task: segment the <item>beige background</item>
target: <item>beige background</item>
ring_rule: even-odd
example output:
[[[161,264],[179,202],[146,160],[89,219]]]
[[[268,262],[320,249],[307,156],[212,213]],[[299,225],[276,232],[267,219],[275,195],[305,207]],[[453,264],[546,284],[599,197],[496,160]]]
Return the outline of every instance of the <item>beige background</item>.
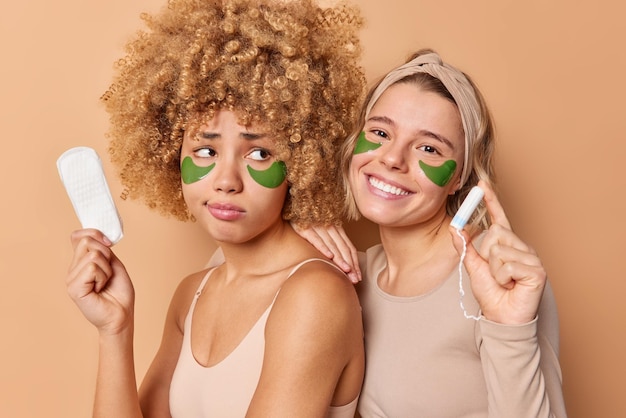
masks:
[[[624,103],[626,97],[623,10],[618,1],[510,0],[386,0],[361,0],[367,24],[363,32],[365,65],[370,81],[404,59],[414,49],[429,46],[471,74],[483,90],[494,113],[500,137],[498,151],[502,199],[517,232],[536,247],[548,269],[560,308],[562,344],[561,354],[565,394],[570,417],[625,417],[626,374],[625,237],[624,168],[626,158]],[[120,56],[125,39],[137,27],[139,11],[158,9],[163,0],[114,0],[95,2],[72,0],[4,1],[0,7],[0,52],[1,131],[4,150],[0,166],[2,187],[0,242],[0,417],[89,417],[96,361],[96,333],[83,319],[64,292],[64,276],[70,257],[69,232],[79,226],[56,173],[55,160],[67,148],[81,144],[96,148],[104,158],[115,197],[121,191],[108,163],[103,135],[107,120],[97,100],[110,81],[112,60]],[[136,310],[136,351],[138,376],[142,376],[158,344],[167,303],[179,278],[201,267],[215,246],[192,226],[159,217],[138,204],[118,199],[126,235],[116,249],[133,277],[138,295]],[[349,227],[361,248],[377,240],[375,230],[366,223],[364,228]]]

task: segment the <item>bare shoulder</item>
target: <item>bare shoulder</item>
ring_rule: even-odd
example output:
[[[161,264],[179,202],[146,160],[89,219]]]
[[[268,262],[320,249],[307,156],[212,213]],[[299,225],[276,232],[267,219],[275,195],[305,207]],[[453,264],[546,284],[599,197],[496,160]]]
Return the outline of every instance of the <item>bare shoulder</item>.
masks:
[[[275,303],[275,310],[288,312],[290,317],[297,317],[314,321],[322,321],[327,324],[332,323],[339,325],[344,321],[352,324],[360,318],[360,306],[356,292],[353,285],[343,273],[333,266],[321,261],[314,260],[301,265],[282,286]]]
[[[331,299],[338,298],[354,299],[356,295],[354,287],[345,274],[336,267],[328,263],[321,260],[310,260],[299,267],[284,284],[281,291],[290,294],[295,294],[302,293],[313,298]]]
[[[182,279],[178,285],[171,300],[168,315],[169,317],[176,321],[178,326],[182,331],[183,324],[193,298],[208,270],[206,269],[189,275]]]
[[[320,261],[310,261],[301,266],[282,284],[268,318],[265,329],[265,348],[262,373],[252,407],[277,404],[292,411],[281,415],[292,416],[294,411],[308,411],[308,415],[322,416],[331,400],[338,405],[343,405],[354,399],[360,390],[364,367],[364,354],[360,308],[354,287],[344,274],[332,266]]]
[[[197,272],[190,274],[182,279],[179,283],[176,290],[175,294],[180,293],[185,294],[194,293],[199,287],[203,279],[206,275],[209,269],[204,269]]]

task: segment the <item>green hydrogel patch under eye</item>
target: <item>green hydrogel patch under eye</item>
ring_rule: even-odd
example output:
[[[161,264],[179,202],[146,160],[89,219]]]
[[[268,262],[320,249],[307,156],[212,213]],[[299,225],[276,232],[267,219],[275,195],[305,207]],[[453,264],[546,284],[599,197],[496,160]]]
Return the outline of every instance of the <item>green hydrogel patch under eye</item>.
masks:
[[[442,187],[446,185],[451,179],[455,171],[457,165],[454,160],[449,160],[445,162],[439,166],[431,166],[427,164],[420,160],[419,164],[421,168],[429,179],[439,186]]]
[[[193,161],[191,157],[188,156],[183,159],[181,166],[181,175],[182,181],[186,184],[190,184],[198,181],[204,178],[215,167],[215,163],[212,164],[206,167],[201,167],[196,165]]]
[[[359,134],[353,154],[358,154],[378,149],[382,144],[380,143],[375,143],[367,140],[364,132],[363,131]]]
[[[247,168],[250,175],[257,183],[265,187],[270,188],[275,188],[281,185],[285,179],[286,175],[286,166],[284,162],[280,161],[275,161],[269,168],[265,170],[256,170],[248,165]]]

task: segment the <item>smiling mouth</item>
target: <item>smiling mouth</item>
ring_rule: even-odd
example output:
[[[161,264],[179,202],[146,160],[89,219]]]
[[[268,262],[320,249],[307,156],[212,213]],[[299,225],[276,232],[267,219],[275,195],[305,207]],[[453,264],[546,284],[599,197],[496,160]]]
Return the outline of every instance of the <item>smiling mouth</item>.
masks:
[[[405,196],[411,194],[411,193],[407,191],[379,180],[369,175],[368,180],[369,184],[373,187],[386,193],[398,196]]]

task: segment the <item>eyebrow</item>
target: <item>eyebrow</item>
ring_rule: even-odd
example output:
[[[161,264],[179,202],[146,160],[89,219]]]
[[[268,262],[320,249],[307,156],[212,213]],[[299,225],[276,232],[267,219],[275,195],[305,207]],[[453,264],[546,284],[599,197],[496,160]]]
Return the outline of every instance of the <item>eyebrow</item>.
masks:
[[[251,141],[264,139],[268,134],[260,133],[242,132],[238,135],[243,139]],[[221,138],[222,134],[206,130],[201,130],[195,135],[201,139],[205,139],[210,140]]]
[[[268,136],[266,135],[268,134],[262,133],[243,132],[239,135],[243,138],[249,140],[258,140],[263,139]]]
[[[417,133],[420,135],[424,135],[432,138],[446,145],[452,149],[454,149],[454,146],[451,141],[444,136],[436,133],[429,130],[419,130]],[[373,116],[368,118],[366,122],[370,122],[370,121],[383,123],[389,125],[393,127],[397,127],[396,122],[392,119],[386,116]]]

